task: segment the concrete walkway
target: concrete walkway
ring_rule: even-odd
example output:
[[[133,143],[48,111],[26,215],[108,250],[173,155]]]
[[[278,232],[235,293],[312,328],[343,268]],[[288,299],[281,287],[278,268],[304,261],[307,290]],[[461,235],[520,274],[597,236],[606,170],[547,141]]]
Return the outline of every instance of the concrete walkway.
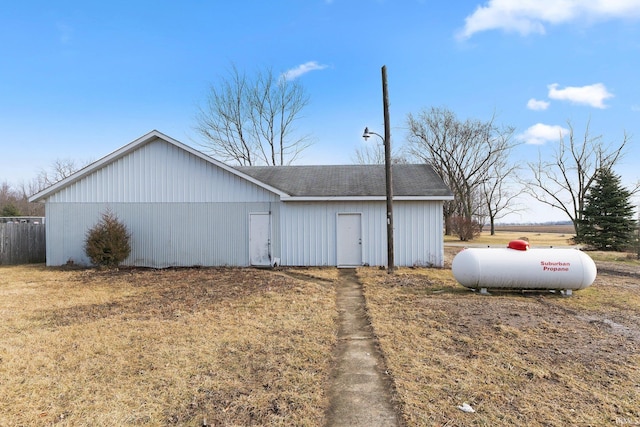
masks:
[[[339,313],[338,345],[336,351],[336,365],[332,374],[332,384],[329,391],[330,405],[327,415],[327,427],[348,426],[352,427],[365,426],[369,427],[396,426],[402,425],[392,403],[389,379],[385,377],[383,361],[378,352],[377,347],[366,312],[364,295],[354,269],[340,270],[340,278],[337,284],[337,306]]]

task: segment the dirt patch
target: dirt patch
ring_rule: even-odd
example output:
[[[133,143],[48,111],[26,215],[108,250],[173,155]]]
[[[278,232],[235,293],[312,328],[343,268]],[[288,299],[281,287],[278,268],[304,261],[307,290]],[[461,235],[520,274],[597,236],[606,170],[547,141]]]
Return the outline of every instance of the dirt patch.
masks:
[[[635,264],[618,262],[602,261],[597,261],[596,263],[599,275],[618,276],[625,276],[633,278],[640,279],[640,267]],[[617,281],[617,279],[613,281]]]
[[[640,424],[640,386],[640,351],[640,284],[634,271],[619,273],[611,269],[599,274],[594,285],[567,298],[552,292],[491,292],[491,296],[482,296],[458,285],[448,270],[405,270],[392,277],[367,269],[360,270],[374,326],[403,404],[403,411],[407,425],[542,425],[546,426]],[[458,408],[466,403],[476,411],[468,414]]]

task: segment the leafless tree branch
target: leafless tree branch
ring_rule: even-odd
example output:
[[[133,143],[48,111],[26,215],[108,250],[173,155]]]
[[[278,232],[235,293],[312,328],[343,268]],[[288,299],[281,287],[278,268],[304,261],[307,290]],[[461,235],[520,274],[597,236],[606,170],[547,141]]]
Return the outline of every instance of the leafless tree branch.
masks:
[[[455,198],[454,202],[445,204],[445,221],[453,215],[478,220],[490,214],[496,209],[488,209],[483,197],[485,185],[493,180],[504,180],[508,174],[512,173],[512,168],[498,168],[493,166],[505,163],[511,150],[515,145],[512,141],[514,129],[510,127],[502,127],[495,124],[495,116],[488,121],[472,120],[460,121],[453,112],[445,108],[434,108],[421,112],[418,116],[409,115],[407,120],[409,129],[409,153],[416,158],[432,165],[436,171],[451,189]]]
[[[577,236],[582,216],[586,196],[595,179],[599,169],[612,169],[615,165],[624,155],[626,147],[630,140],[629,135],[625,132],[619,144],[604,144],[602,135],[592,136],[588,122],[582,139],[576,136],[572,123],[568,122],[569,129],[568,142],[560,134],[558,144],[550,157],[544,158],[539,154],[538,160],[527,164],[532,177],[519,180],[523,186],[523,191],[538,201],[565,213],[572,222]]]
[[[195,130],[203,139],[202,145],[209,154],[223,161],[244,165],[283,165],[290,164],[307,148],[311,145],[311,138],[307,135],[298,136],[295,132],[294,124],[300,117],[301,112],[310,100],[301,84],[275,75],[271,69],[261,70],[251,77],[241,72],[234,66],[226,78],[222,78],[218,85],[211,87],[206,103],[197,113]]]

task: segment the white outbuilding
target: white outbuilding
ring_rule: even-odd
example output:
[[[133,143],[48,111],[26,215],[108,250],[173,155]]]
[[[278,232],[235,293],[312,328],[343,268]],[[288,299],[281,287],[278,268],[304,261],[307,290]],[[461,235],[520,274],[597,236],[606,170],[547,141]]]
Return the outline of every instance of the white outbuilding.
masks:
[[[387,265],[385,182],[384,165],[231,167],[157,131],[152,131],[31,197],[30,201],[44,202],[46,211],[46,265],[54,266],[69,263],[84,265],[91,263],[83,251],[87,231],[99,221],[102,213],[109,209],[126,225],[131,235],[131,253],[124,265],[162,268],[176,266],[336,266]],[[395,265],[400,266],[443,266],[443,201],[454,199],[452,193],[430,165],[393,164]]]

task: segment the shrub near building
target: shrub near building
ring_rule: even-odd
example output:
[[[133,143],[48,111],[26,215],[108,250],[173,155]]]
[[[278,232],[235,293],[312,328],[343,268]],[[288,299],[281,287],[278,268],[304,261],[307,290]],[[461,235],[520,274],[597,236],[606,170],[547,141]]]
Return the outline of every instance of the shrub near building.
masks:
[[[109,268],[117,268],[129,255],[131,250],[130,241],[130,235],[126,226],[109,210],[102,214],[101,220],[95,226],[88,230],[85,242],[85,252],[93,264]]]

